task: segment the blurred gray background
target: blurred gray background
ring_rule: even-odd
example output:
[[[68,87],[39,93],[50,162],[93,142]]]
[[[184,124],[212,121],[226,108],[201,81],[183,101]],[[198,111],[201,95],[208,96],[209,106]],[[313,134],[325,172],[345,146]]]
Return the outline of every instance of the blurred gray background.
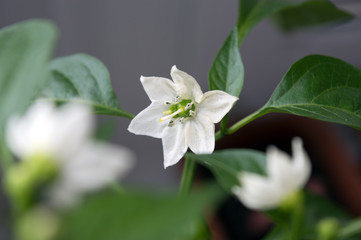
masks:
[[[208,72],[214,57],[237,20],[237,1],[202,0],[59,0],[0,0],[0,27],[31,18],[43,18],[52,20],[59,28],[60,34],[54,56],[60,56],[78,53],[87,53],[96,57],[103,61],[110,71],[112,83],[122,108],[132,113],[136,114],[149,105],[150,101],[145,93],[139,80],[140,75],[169,77],[170,68],[176,64],[178,68],[194,76],[200,84],[203,91],[207,91]],[[341,8],[348,10],[356,15],[355,20],[346,24],[332,27],[308,29],[289,34],[282,33],[268,20],[264,21],[255,28],[246,39],[241,49],[241,53],[245,68],[245,83],[239,100],[231,114],[231,118],[236,119],[254,111],[266,103],[273,90],[292,63],[309,54],[324,54],[339,58],[361,68],[360,56],[361,44],[361,0],[340,0],[334,2]],[[161,140],[143,136],[135,136],[127,131],[129,119],[110,117],[101,117],[101,120],[117,121],[113,141],[133,149],[137,156],[137,165],[125,181],[133,185],[154,188],[172,188],[178,185],[181,171],[179,165],[163,170],[163,163]]]

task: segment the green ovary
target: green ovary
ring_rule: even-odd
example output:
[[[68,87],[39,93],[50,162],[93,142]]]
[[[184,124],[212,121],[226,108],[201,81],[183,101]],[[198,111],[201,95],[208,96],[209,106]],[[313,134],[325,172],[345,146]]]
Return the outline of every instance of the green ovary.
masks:
[[[174,119],[180,118],[183,119],[187,118],[192,117],[195,110],[195,105],[194,105],[192,100],[188,99],[183,99],[183,100],[173,103],[170,105],[169,110],[163,112],[164,117],[162,117],[159,121],[161,122],[165,120],[173,118]]]

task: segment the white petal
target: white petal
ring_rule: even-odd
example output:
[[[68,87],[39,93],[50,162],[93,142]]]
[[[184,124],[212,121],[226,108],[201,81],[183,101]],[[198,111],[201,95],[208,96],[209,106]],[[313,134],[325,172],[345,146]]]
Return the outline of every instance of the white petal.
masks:
[[[124,176],[133,165],[134,155],[128,150],[118,146],[97,142],[89,142],[84,148],[79,150],[78,154],[74,155],[73,158],[62,166],[62,172],[57,182],[52,187],[50,191],[50,200],[53,205],[60,207],[75,203],[84,193],[94,191],[106,186],[111,183]]]
[[[310,176],[311,172],[311,166],[309,158],[307,154],[303,148],[302,140],[299,138],[294,138],[292,142],[293,160],[293,173],[295,180],[295,184],[296,184],[298,188],[302,188],[306,183]]]
[[[310,175],[311,167],[310,163],[306,154],[302,147],[302,141],[297,138],[293,140],[293,160],[285,153],[272,146],[267,149],[266,157],[267,161],[267,178],[251,173],[242,173],[239,177],[242,187],[237,187],[233,189],[234,192],[247,207],[260,210],[265,210],[277,207],[291,194],[302,188]]]
[[[168,107],[162,102],[157,101],[153,102],[149,106],[133,118],[127,130],[135,134],[141,135],[145,135],[157,138],[161,138],[163,134],[164,129],[167,127],[168,123],[167,121],[160,122],[159,120],[163,115],[164,111],[168,110]]]
[[[56,127],[56,113],[55,106],[49,102],[37,102],[31,106],[27,112],[21,117],[17,116],[11,117],[7,125],[6,134],[7,144],[14,154],[21,159],[32,154],[41,152],[45,154],[52,153],[54,146],[53,132]]]
[[[141,76],[140,80],[143,86],[143,87],[151,101],[172,101],[175,97],[177,95],[175,87],[175,84],[169,79],[158,77],[147,77]]]
[[[55,138],[56,143],[56,149],[54,149],[55,154],[65,159],[72,156],[87,140],[91,136],[93,129],[95,125],[93,117],[92,118],[91,108],[86,105],[75,103],[69,103],[60,108],[57,112],[57,121],[56,126],[53,133],[53,138]]]
[[[193,152],[197,154],[208,154],[214,152],[215,140],[215,131],[214,124],[205,116],[200,115],[202,114],[198,114],[192,119],[188,120],[184,123],[185,127],[185,133],[186,143]]]
[[[183,124],[179,123],[176,123],[175,125],[171,127],[167,127],[164,132],[164,136],[162,138],[163,149],[164,161],[164,168],[167,168],[169,166],[176,164],[183,156],[187,150],[187,147],[185,139],[185,133]]]
[[[190,99],[195,100],[198,104],[201,100],[203,94],[199,85],[195,79],[193,77],[186,73],[180,70],[179,71],[175,65],[171,68],[171,72],[172,80],[174,81],[176,89],[178,95],[184,99]]]
[[[270,178],[278,183],[280,188],[284,189],[284,191],[291,191],[295,190],[296,183],[295,185],[295,183],[293,174],[291,170],[292,170],[292,163],[289,155],[280,150],[273,146],[269,146],[266,152],[267,166],[267,172]]]
[[[277,206],[280,202],[281,197],[279,191],[277,191],[277,186],[270,179],[257,174],[245,172],[240,175],[240,180],[242,187],[234,187],[233,191],[243,203],[243,204],[249,208],[259,210],[265,210],[273,208]]]
[[[238,98],[231,95],[225,92],[216,90],[214,91],[210,91],[205,93],[202,97],[201,102],[197,107],[198,111],[208,116],[208,117],[213,123],[217,123],[229,112],[233,105],[238,99]]]
[[[69,103],[58,109],[57,109],[53,103],[46,101],[38,101],[31,106],[24,116],[11,118],[8,124],[7,131],[7,143],[16,156],[22,159],[35,154],[44,154],[52,156],[58,159],[67,156],[72,155],[83,142],[88,138],[92,130],[93,124],[90,107],[74,103]]]

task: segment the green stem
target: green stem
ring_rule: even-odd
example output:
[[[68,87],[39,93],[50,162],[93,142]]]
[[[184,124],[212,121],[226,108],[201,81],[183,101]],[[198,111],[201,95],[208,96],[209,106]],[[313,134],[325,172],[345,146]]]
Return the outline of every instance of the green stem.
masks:
[[[222,134],[226,134],[226,133],[228,129],[227,130],[228,118],[228,113],[226,116],[225,115],[221,121],[220,126],[220,130]]]
[[[179,194],[180,197],[184,197],[188,195],[190,192],[192,185],[195,173],[196,166],[196,162],[186,157],[185,159],[185,163],[183,171],[183,174],[180,187]]]
[[[246,117],[242,119],[233,125],[227,130],[222,132],[223,131],[218,131],[215,135],[215,139],[216,141],[222,138],[223,136],[232,134],[237,131],[242,127],[254,120],[268,113],[268,111],[267,111],[262,108]]]
[[[304,209],[303,200],[299,205],[299,206],[295,208],[292,214],[291,227],[291,239],[289,240],[296,240],[300,239],[300,234],[301,230],[302,220],[304,216]]]

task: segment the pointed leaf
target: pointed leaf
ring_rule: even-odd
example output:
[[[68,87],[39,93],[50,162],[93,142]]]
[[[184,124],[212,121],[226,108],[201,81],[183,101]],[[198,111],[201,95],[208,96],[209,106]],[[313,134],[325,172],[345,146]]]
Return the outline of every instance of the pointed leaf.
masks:
[[[281,26],[285,27],[289,30],[303,26],[309,26],[319,24],[323,24],[327,22],[332,22],[350,19],[352,16],[346,12],[338,9],[331,3],[327,0],[310,0],[306,1],[282,0],[239,0],[239,15],[237,27],[238,28],[239,44],[241,44],[251,29],[258,23],[265,18],[281,11],[282,13],[278,16]]]
[[[239,0],[239,15],[237,27],[238,29],[238,38],[239,44],[243,42],[244,39],[252,28],[258,23],[265,18],[275,13],[288,7],[296,5],[295,1],[287,0],[251,0],[253,1],[245,0]]]
[[[241,91],[243,85],[244,75],[244,69],[239,50],[238,43],[238,35],[237,30],[238,29],[234,28],[222,47],[218,53],[213,63],[209,73],[209,86],[211,90],[221,90],[226,92],[234,96],[238,97]]]
[[[24,22],[18,23],[0,30],[0,132],[8,117],[14,113],[23,111],[33,100],[35,96],[39,94],[39,89],[41,89],[46,82],[47,68],[48,61],[52,53],[54,43],[57,33],[55,28],[50,22],[42,20],[31,20]]]
[[[226,150],[216,151],[212,154],[198,155],[190,153],[187,153],[187,157],[193,160],[198,162],[211,170],[218,182],[225,190],[230,191],[233,186],[240,184],[238,179],[238,175],[241,171],[245,171],[257,173],[264,175],[266,174],[266,164],[265,153],[257,151],[248,149],[228,149]]]
[[[310,55],[296,62],[286,74],[272,95],[267,104],[263,107],[262,111],[267,112],[283,112],[303,116],[320,120],[344,124],[361,130],[361,70],[347,63],[335,58],[318,55]]]
[[[354,17],[351,14],[346,12],[339,9],[331,2],[327,0],[310,0],[300,4],[299,6],[290,7],[283,10],[276,14],[275,19],[278,25],[284,30],[289,31],[305,27],[323,24],[344,21],[350,20]]]
[[[120,116],[129,118],[133,118],[133,115],[121,109],[115,94],[112,88],[108,70],[101,61],[91,56],[83,54],[74,55],[58,58],[52,61],[50,65],[51,74],[51,78],[48,85],[44,90],[41,97],[49,98],[58,102],[79,101],[90,105],[94,107],[96,113],[100,114]]]

